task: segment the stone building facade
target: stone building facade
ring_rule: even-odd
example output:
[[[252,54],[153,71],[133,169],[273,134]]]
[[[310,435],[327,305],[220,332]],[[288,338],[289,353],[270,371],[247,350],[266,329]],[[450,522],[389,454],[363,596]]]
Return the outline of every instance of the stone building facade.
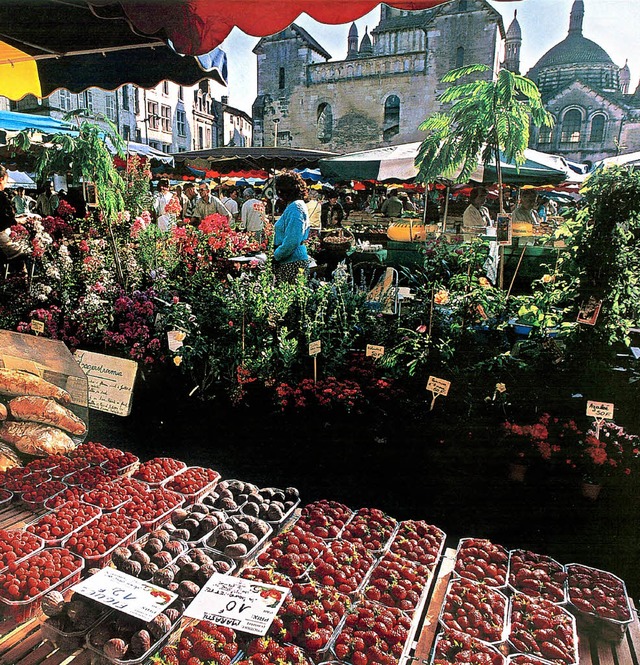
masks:
[[[544,54],[526,75],[539,86],[545,106],[554,115],[555,127],[532,131],[531,145],[539,150],[562,155],[571,160],[579,162],[593,162],[618,154],[640,150],[640,85],[630,93],[630,72],[627,64],[619,68],[598,44],[583,35],[584,0],[575,0],[572,7],[567,37]]]
[[[467,64],[483,62],[496,72],[500,64],[505,33],[501,16],[484,0],[455,0],[432,9],[409,12],[382,5],[380,22],[369,34],[368,29],[360,40],[354,23],[349,34],[345,60],[331,61],[329,53],[304,29],[294,24],[278,34],[261,39],[254,49],[258,65],[258,93],[253,106],[254,144],[268,146],[274,144],[345,152],[421,140],[423,135],[417,128],[427,116],[441,108],[436,98],[442,90],[440,80],[449,69]]]

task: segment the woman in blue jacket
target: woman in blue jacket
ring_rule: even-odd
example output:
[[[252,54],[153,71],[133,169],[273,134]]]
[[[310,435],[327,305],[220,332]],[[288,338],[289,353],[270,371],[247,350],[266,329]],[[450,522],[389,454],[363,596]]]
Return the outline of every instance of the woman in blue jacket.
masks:
[[[290,171],[286,171],[276,177],[276,192],[278,196],[286,205],[285,210],[274,226],[274,274],[277,282],[295,283],[301,271],[306,274],[310,262],[304,242],[308,239],[310,226],[306,203],[307,193],[307,187],[300,175]]]

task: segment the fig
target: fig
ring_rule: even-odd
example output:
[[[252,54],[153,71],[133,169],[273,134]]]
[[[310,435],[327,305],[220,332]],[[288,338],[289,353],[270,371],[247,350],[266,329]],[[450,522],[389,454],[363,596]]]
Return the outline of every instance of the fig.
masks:
[[[181,612],[177,608],[172,606],[171,608],[166,609],[163,613],[165,614],[172,624],[176,622],[181,615]],[[179,600],[175,602],[180,602]]]
[[[237,542],[245,545],[248,551],[257,545],[258,541],[259,540],[257,536],[251,533],[247,533],[239,536]]]
[[[200,591],[200,587],[192,581],[185,580],[178,585],[177,592],[180,598],[184,599],[193,597]]]
[[[191,537],[191,535],[188,529],[184,529],[180,528],[181,529],[175,529],[172,535],[174,539],[179,539],[187,541],[189,541]]]
[[[65,609],[66,605],[63,595],[57,591],[49,591],[42,599],[41,604],[41,608],[44,614],[49,617],[55,617],[60,615]]]
[[[150,556],[143,550],[134,552],[131,556],[131,561],[135,561],[141,564],[141,566],[148,564],[151,560]]]
[[[191,510],[192,514],[195,513],[201,513],[205,515],[206,516],[210,512],[209,508],[206,504],[202,503],[196,503],[191,506]]]
[[[201,566],[207,564],[212,563],[212,559],[203,549],[199,548],[195,548],[190,551],[191,560]]]
[[[218,519],[212,515],[206,515],[200,524],[198,532],[200,536],[204,536],[206,534],[211,532],[219,523]]]
[[[238,509],[238,505],[233,498],[222,498],[219,502],[219,506],[224,510],[232,511]]]
[[[122,572],[137,577],[139,576],[142,568],[142,565],[137,561],[129,559],[124,561],[123,561],[119,568]]]
[[[182,508],[178,508],[171,514],[171,521],[175,526],[181,525],[182,522],[189,517],[189,512]]]
[[[224,560],[218,560],[212,564],[214,567],[216,572],[221,573],[219,574],[224,574],[228,573],[231,569],[231,564]]]
[[[135,632],[130,641],[130,649],[132,654],[136,657],[141,656],[149,650],[151,646],[151,638],[150,633],[146,630],[143,629]]]
[[[278,504],[273,503],[268,509],[266,515],[268,520],[273,521],[279,521],[283,518],[284,514],[282,509]]]
[[[259,504],[247,502],[243,507],[243,512],[248,515],[255,516],[257,517],[260,513],[260,506]]]
[[[164,529],[165,528],[154,530],[149,533],[149,538],[152,539],[156,538],[161,541],[165,545],[170,539],[170,534]]]
[[[224,529],[217,534],[215,538],[215,545],[220,549],[222,549],[228,545],[234,543],[238,539],[238,535],[235,530],[229,529]]]
[[[214,572],[221,572],[216,569],[216,565],[213,563],[209,564],[206,564],[200,567],[196,574],[195,581],[201,586],[205,584],[208,579],[212,576]]]
[[[118,547],[113,551],[111,559],[115,566],[118,568],[123,561],[128,560],[131,556],[131,551],[126,547]]]
[[[247,548],[245,544],[239,543],[228,544],[224,549],[224,554],[232,558],[236,558],[241,557],[247,554]]]
[[[126,654],[128,650],[128,644],[123,639],[117,638],[113,638],[106,641],[103,646],[103,651],[106,657],[113,660],[118,659],[122,659]]]
[[[164,613],[159,614],[153,619],[146,624],[146,628],[154,639],[158,640],[170,631],[172,623]]]
[[[195,579],[195,577],[199,570],[200,566],[191,560],[190,562],[180,568],[180,571],[176,577],[176,581],[191,580]]]
[[[167,550],[156,553],[150,560],[160,568],[168,565],[172,561],[173,557]]]
[[[287,487],[284,492],[285,496],[286,499],[291,500],[294,502],[298,500],[300,496],[299,491],[297,488],[291,487]]]
[[[193,540],[197,534],[200,524],[200,522],[192,518],[188,518],[183,521],[181,525],[181,530],[184,529],[189,532],[189,536],[188,540]]]
[[[149,538],[146,543],[144,547],[144,551],[150,556],[151,556],[163,550],[165,544],[158,538]]]
[[[152,583],[166,588],[170,584],[174,581],[174,574],[169,568],[165,568],[157,571],[152,575],[151,581]]]
[[[159,567],[154,563],[151,562],[143,566],[140,574],[140,578],[144,580],[149,580],[157,571],[158,573]]]
[[[164,545],[164,551],[168,552],[172,557],[176,557],[183,552],[184,548],[183,544],[179,541],[175,540],[171,540]]]

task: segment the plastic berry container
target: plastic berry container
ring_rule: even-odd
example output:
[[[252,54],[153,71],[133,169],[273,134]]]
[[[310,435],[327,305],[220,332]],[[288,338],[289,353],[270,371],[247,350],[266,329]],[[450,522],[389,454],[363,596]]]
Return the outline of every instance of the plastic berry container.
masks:
[[[434,643],[432,655],[430,662],[431,665],[447,664],[452,664],[459,662],[456,658],[457,653],[468,651],[472,653],[478,653],[487,654],[488,658],[482,661],[492,665],[506,665],[506,657],[499,651],[495,647],[476,639],[455,631],[444,630],[438,634]]]
[[[85,560],[87,568],[104,568],[108,563],[114,550],[119,547],[125,546],[136,540],[140,526],[139,522],[121,513],[110,513],[104,514],[94,522],[84,527],[70,537],[65,541],[65,545],[72,551],[78,554]],[[106,529],[114,523],[115,519],[125,531],[125,535],[121,537],[115,542],[111,544],[112,539],[107,538],[108,543],[105,542],[98,544],[99,552],[94,554],[92,547],[89,555],[84,547],[81,552],[75,539],[81,539],[83,536],[83,530],[90,528]]]
[[[89,465],[86,468],[72,472],[63,477],[63,481],[70,486],[79,486],[86,490],[94,489],[93,488],[100,483],[109,481],[111,478],[107,472],[100,467]]]
[[[69,460],[65,455],[49,455],[45,457],[35,459],[28,463],[25,467],[27,469],[32,473],[38,471],[49,471],[57,467],[61,463]]]
[[[82,498],[84,502],[99,508],[105,513],[113,512],[118,510],[125,506],[131,499],[130,493],[125,488],[110,482],[106,481],[96,486],[91,490],[86,491]]]
[[[26,527],[26,531],[42,538],[46,547],[58,547],[68,538],[75,533],[101,516],[102,513],[99,508],[77,501],[69,501],[56,509],[56,510],[43,515]],[[83,514],[83,520],[74,528],[62,529],[60,534],[56,537],[45,537],[44,533],[47,531],[42,527],[50,522],[53,516],[57,519],[64,519],[68,522],[80,509]]]
[[[70,558],[70,568],[65,568],[66,573],[61,579],[45,588],[38,593],[26,599],[16,600],[9,597],[4,590],[0,589],[0,614],[3,620],[11,620],[17,623],[23,623],[35,616],[39,609],[42,597],[49,592],[54,590],[63,591],[80,580],[84,566],[83,559],[65,548],[53,548],[41,550],[23,559],[20,565],[28,568],[33,573],[33,566],[49,566],[53,557],[65,556]],[[39,569],[36,574],[40,580],[43,576],[44,570]]]
[[[567,601],[567,593],[566,584],[567,574],[564,566],[549,556],[535,553],[527,550],[515,549],[510,551],[508,585],[512,592],[525,594],[534,598],[542,598],[559,605],[564,605]],[[544,574],[546,578],[536,577],[536,573]]]
[[[11,561],[12,562],[18,563],[31,555],[44,549],[44,541],[39,536],[29,533],[23,529],[0,529],[0,572],[4,572]],[[20,541],[20,550],[17,554],[13,545],[16,539]]]
[[[375,554],[380,554],[386,550],[397,530],[397,521],[378,509],[360,508],[341,532],[339,538],[351,542],[359,542]]]
[[[287,523],[291,521],[294,515],[295,510],[300,504],[301,500],[299,494],[292,503],[283,514],[281,518],[277,520],[271,520],[259,510],[257,515],[254,515],[267,522],[272,528],[274,533],[279,533]],[[258,493],[264,496],[263,492],[280,493],[284,496],[285,492],[279,488],[267,487],[259,490]],[[240,506],[240,512],[245,515],[252,514],[245,511],[251,502],[248,501]]]
[[[422,521],[408,520],[400,523],[389,547],[389,553],[396,554],[402,557],[410,564],[426,565],[433,571],[438,563],[444,550],[446,539],[446,533],[439,528]]]
[[[168,521],[172,513],[183,505],[185,501],[184,496],[176,492],[169,491],[161,487],[157,487],[146,493],[146,495],[132,497],[119,511],[125,514],[132,516],[139,521],[142,528],[146,533],[155,529],[160,525]],[[168,507],[161,509],[158,508],[158,500],[168,505]],[[140,510],[141,502],[144,509],[144,516],[140,514]]]
[[[86,469],[90,466],[88,462],[81,458],[77,458],[73,459],[67,459],[48,471],[53,479],[62,480],[67,476],[77,471],[81,471]]]
[[[13,492],[16,496],[20,495],[24,492],[29,490],[33,487],[51,480],[51,477],[48,471],[40,470],[32,473],[24,468],[18,469],[11,469],[15,472],[10,475],[8,471],[4,478],[3,488]]]
[[[227,522],[216,527],[199,542],[199,546],[211,549],[217,556],[228,557],[234,561],[238,569],[245,567],[257,559],[257,558],[273,535],[273,531],[270,526],[267,532],[259,538],[257,543],[243,555],[235,557],[229,557],[221,550],[209,544],[212,540],[215,542],[214,537],[224,528],[228,528]]]
[[[187,465],[182,461],[171,458],[154,458],[141,464],[133,475],[133,478],[147,484],[151,487],[156,487],[172,479],[176,475],[187,468]],[[147,479],[153,472],[158,480],[152,481]]]
[[[0,489],[0,508],[8,504],[12,501],[14,494],[10,490]]]
[[[137,468],[140,461],[138,457],[129,452],[123,453],[120,455],[107,460],[106,460],[100,465],[106,472],[115,477],[131,476]]]
[[[186,505],[198,502],[203,497],[210,493],[216,486],[221,477],[219,473],[208,467],[187,467],[168,480],[162,483],[162,487],[171,491],[176,492],[184,496]],[[197,489],[191,492],[184,492],[184,480],[197,473],[203,476],[207,479],[202,478],[197,484]]]
[[[565,565],[568,575],[568,608],[575,617],[579,628],[587,630],[601,639],[606,641],[619,642],[625,635],[628,627],[633,621],[634,614],[630,605],[626,586],[623,580],[609,572],[575,563]],[[596,594],[600,596],[600,603],[605,613],[598,611],[598,605],[591,602],[584,603],[581,592],[583,588],[589,589],[592,600]],[[615,607],[607,607],[607,602],[611,602]],[[602,590],[603,585],[608,590],[608,594]],[[615,605],[610,599],[616,600]],[[602,581],[602,586],[597,583]]]
[[[55,510],[69,501],[82,500],[85,492],[80,486],[71,486],[59,493],[48,499],[44,502],[44,509],[48,511]]]
[[[489,587],[504,591],[508,588],[509,570],[509,551],[501,545],[493,543],[489,540],[480,538],[462,538],[459,542],[456,553],[453,576],[484,584]],[[495,570],[491,565],[495,563]]]
[[[524,654],[513,654],[508,657],[506,661],[507,665],[556,665],[550,661],[537,656]]]
[[[23,492],[21,498],[22,503],[29,509],[36,512],[42,509],[46,500],[56,495],[65,490],[67,486],[61,480],[50,480],[34,487],[33,489]]]

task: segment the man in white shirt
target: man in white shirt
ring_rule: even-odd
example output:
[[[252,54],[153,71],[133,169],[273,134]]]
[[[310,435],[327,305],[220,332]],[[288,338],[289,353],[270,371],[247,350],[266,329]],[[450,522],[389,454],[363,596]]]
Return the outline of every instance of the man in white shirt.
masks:
[[[264,221],[266,214],[266,208],[264,202],[256,198],[254,190],[249,187],[244,190],[243,194],[246,200],[241,209],[240,217],[242,227],[249,233],[254,235],[258,241],[262,241]]]
[[[222,198],[222,202],[232,215],[232,222],[237,222],[239,211],[239,206],[237,200],[238,196],[238,192],[236,188],[229,189],[226,197]]]
[[[487,190],[483,187],[475,187],[471,190],[470,197],[470,204],[464,212],[463,217],[463,233],[481,235],[485,233],[487,226],[492,226],[493,224],[488,211],[484,204],[487,197]]]

